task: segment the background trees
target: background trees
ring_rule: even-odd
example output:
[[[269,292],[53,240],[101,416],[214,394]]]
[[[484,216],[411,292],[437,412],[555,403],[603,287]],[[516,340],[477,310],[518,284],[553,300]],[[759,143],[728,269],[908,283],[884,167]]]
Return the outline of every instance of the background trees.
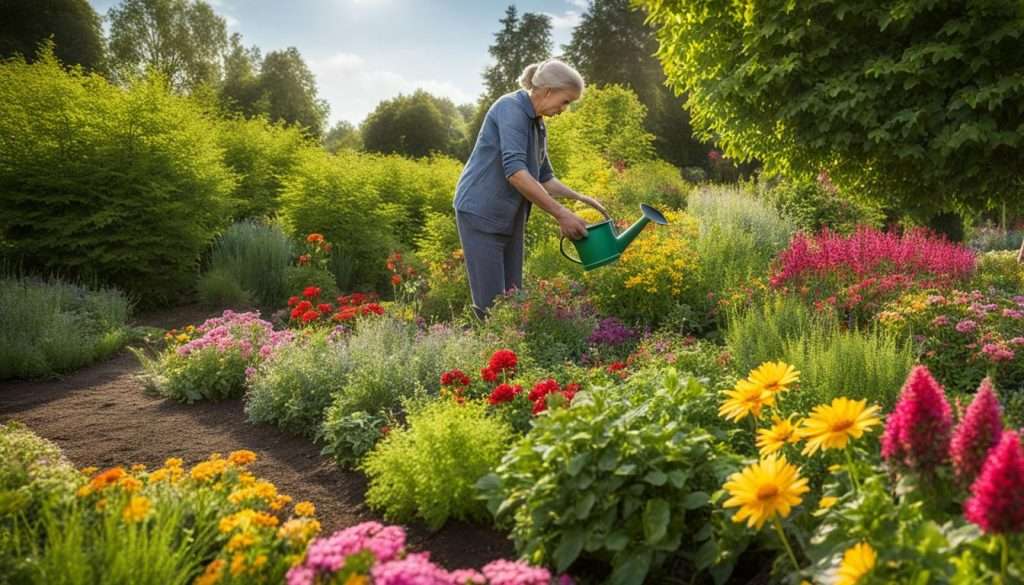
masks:
[[[80,65],[89,70],[103,70],[105,51],[99,17],[86,0],[5,0],[0,6],[0,20],[5,24],[0,31],[0,57],[9,57],[20,54],[30,63],[35,60],[40,43],[52,38],[54,45],[54,53],[61,63],[68,65]]]
[[[460,112],[450,100],[434,96],[422,90],[418,90],[412,94],[382,101],[363,123],[361,129],[362,143],[367,150],[385,153],[398,153],[414,157],[426,156],[434,152],[442,153],[464,158],[467,154],[464,122]]]

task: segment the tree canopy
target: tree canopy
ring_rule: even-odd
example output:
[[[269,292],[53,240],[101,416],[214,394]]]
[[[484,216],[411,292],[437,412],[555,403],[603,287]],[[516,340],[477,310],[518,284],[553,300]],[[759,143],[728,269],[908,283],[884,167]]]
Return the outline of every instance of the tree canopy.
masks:
[[[261,66],[259,85],[260,100],[265,100],[265,111],[272,121],[283,121],[289,124],[296,124],[306,129],[308,135],[317,137],[321,136],[325,128],[329,107],[325,101],[317,97],[316,79],[294,46],[282,51],[274,51],[267,54]]]
[[[29,63],[35,60],[40,44],[52,38],[54,45],[54,53],[61,63],[67,65],[80,65],[88,70],[103,70],[105,50],[99,17],[87,0],[5,0],[1,4],[0,19],[5,24],[0,31],[0,57],[23,56]]]
[[[418,90],[410,95],[400,95],[393,99],[380,102],[377,107],[362,124],[361,131],[364,147],[370,151],[402,154],[413,157],[423,157],[435,152],[460,156],[465,154],[465,137],[464,122],[458,109],[450,100],[434,96],[422,90]]]
[[[1024,168],[1024,51],[1020,50],[1024,26],[1024,4],[1016,0],[968,3],[907,0],[896,2],[865,0],[837,3],[825,0],[751,2],[676,2],[640,0],[659,31],[661,61],[674,88],[687,93],[694,124],[704,138],[716,140],[732,158],[760,158],[770,171],[810,176],[826,169],[835,184],[851,192],[867,194],[924,214],[961,207],[983,208],[1000,201],[1019,200],[1022,189],[1019,169]]]

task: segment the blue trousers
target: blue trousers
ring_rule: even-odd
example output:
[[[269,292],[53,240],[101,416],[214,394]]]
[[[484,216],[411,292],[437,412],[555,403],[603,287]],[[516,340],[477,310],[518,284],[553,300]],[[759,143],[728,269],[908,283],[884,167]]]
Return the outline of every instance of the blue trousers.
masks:
[[[527,215],[522,206],[516,216],[512,234],[493,233],[490,223],[484,218],[465,212],[456,211],[456,222],[464,256],[474,309],[478,317],[484,318],[496,297],[508,290],[522,287],[524,252],[525,226]]]

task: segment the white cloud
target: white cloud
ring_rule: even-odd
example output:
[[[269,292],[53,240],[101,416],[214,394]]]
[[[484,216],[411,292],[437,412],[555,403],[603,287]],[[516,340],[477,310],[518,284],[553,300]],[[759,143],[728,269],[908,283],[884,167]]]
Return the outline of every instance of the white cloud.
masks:
[[[567,0],[568,3],[584,11],[588,10],[590,2],[590,0]]]
[[[569,29],[574,28],[580,23],[581,14],[573,10],[568,10],[563,14],[543,13],[551,18],[552,29]]]
[[[409,94],[420,88],[434,95],[448,98],[457,104],[475,101],[476,96],[451,82],[411,77],[392,71],[376,69],[361,56],[350,53],[337,53],[324,59],[311,59],[308,64],[315,75],[320,97],[326,100],[330,106],[330,125],[342,119],[358,125],[383,100],[392,98],[400,94]]]

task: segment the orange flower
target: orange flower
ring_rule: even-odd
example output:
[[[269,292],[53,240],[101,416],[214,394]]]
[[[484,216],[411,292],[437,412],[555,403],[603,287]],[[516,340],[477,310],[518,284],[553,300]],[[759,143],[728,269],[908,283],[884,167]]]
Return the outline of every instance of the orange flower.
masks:
[[[255,453],[249,450],[240,450],[229,453],[228,460],[232,463],[239,466],[246,465],[255,461],[257,457]]]
[[[93,490],[101,490],[115,483],[128,474],[125,471],[122,467],[115,467],[104,471],[93,478],[90,482],[89,487]]]
[[[391,276],[391,283],[396,286],[401,283],[402,279],[401,275],[395,274]]]
[[[307,242],[313,244],[325,241],[324,240],[324,235],[317,233],[310,233],[307,237]]]

